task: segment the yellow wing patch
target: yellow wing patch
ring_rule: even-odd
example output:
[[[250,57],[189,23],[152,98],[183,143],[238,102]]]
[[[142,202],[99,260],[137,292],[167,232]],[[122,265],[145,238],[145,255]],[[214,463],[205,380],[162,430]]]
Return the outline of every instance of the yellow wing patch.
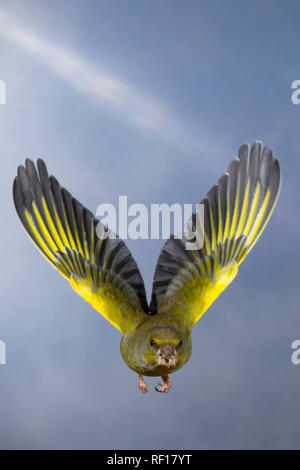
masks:
[[[123,291],[111,284],[106,284],[100,287],[95,291],[91,288],[91,284],[86,280],[73,277],[70,280],[71,285],[78,295],[79,295],[87,301],[123,334],[124,334],[135,326],[141,320],[144,315],[140,308],[138,302],[128,302],[128,298]]]
[[[179,317],[185,316],[185,324],[190,330],[200,318],[217,298],[234,279],[238,272],[238,264],[233,264],[225,267],[220,267],[217,271],[217,279],[215,282],[207,277],[201,276],[195,277],[188,281],[184,285],[169,301],[168,311]],[[164,310],[164,301],[160,306],[160,310]]]

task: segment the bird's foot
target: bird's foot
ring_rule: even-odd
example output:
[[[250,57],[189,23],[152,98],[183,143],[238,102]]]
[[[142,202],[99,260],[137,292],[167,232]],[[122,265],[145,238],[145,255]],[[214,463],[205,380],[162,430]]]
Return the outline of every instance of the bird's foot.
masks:
[[[168,375],[164,376],[162,376],[163,383],[159,383],[159,387],[157,386],[156,385],[155,389],[157,392],[166,393],[170,390],[172,385]]]
[[[138,386],[140,390],[141,390],[143,394],[144,393],[148,392],[149,389],[145,381],[143,376],[141,375],[139,375]]]

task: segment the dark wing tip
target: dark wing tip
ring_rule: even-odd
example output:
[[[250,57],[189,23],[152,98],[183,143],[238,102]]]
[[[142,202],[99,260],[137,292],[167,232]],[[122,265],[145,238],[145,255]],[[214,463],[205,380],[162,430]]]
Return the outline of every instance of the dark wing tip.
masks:
[[[47,186],[48,178],[48,173],[46,164],[43,159],[39,158],[38,157],[37,163],[37,167],[39,175],[41,181],[44,186]]]
[[[19,178],[17,175],[14,179],[13,184],[13,199],[17,212],[19,212],[19,210],[24,200],[20,186]]]
[[[25,161],[25,163],[26,167],[31,164],[32,165],[34,165],[33,159],[32,161],[30,158],[26,158]]]

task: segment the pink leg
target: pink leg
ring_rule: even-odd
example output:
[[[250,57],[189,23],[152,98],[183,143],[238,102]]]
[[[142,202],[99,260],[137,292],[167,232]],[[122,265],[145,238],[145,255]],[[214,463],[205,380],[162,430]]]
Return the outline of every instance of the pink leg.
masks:
[[[168,375],[164,376],[162,376],[163,384],[159,383],[159,387],[155,387],[155,390],[159,392],[166,393],[169,391],[172,385]]]
[[[138,386],[140,390],[141,390],[143,394],[144,393],[148,392],[149,389],[145,381],[143,376],[141,375],[139,375]]]

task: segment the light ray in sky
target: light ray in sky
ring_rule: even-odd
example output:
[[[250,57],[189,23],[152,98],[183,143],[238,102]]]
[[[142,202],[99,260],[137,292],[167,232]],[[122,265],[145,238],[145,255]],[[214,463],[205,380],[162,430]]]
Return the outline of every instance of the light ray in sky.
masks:
[[[142,129],[148,129],[158,134],[168,142],[177,146],[184,151],[195,153],[204,153],[208,157],[212,157],[213,150],[211,145],[207,145],[208,140],[203,131],[195,138],[184,127],[182,123],[175,119],[167,108],[151,98],[147,97],[136,88],[115,77],[103,73],[93,67],[82,58],[67,48],[55,44],[33,33],[18,23],[13,16],[4,9],[0,7],[0,34],[8,40],[35,55],[42,63],[75,88],[103,106],[107,106],[122,115],[128,123]]]

